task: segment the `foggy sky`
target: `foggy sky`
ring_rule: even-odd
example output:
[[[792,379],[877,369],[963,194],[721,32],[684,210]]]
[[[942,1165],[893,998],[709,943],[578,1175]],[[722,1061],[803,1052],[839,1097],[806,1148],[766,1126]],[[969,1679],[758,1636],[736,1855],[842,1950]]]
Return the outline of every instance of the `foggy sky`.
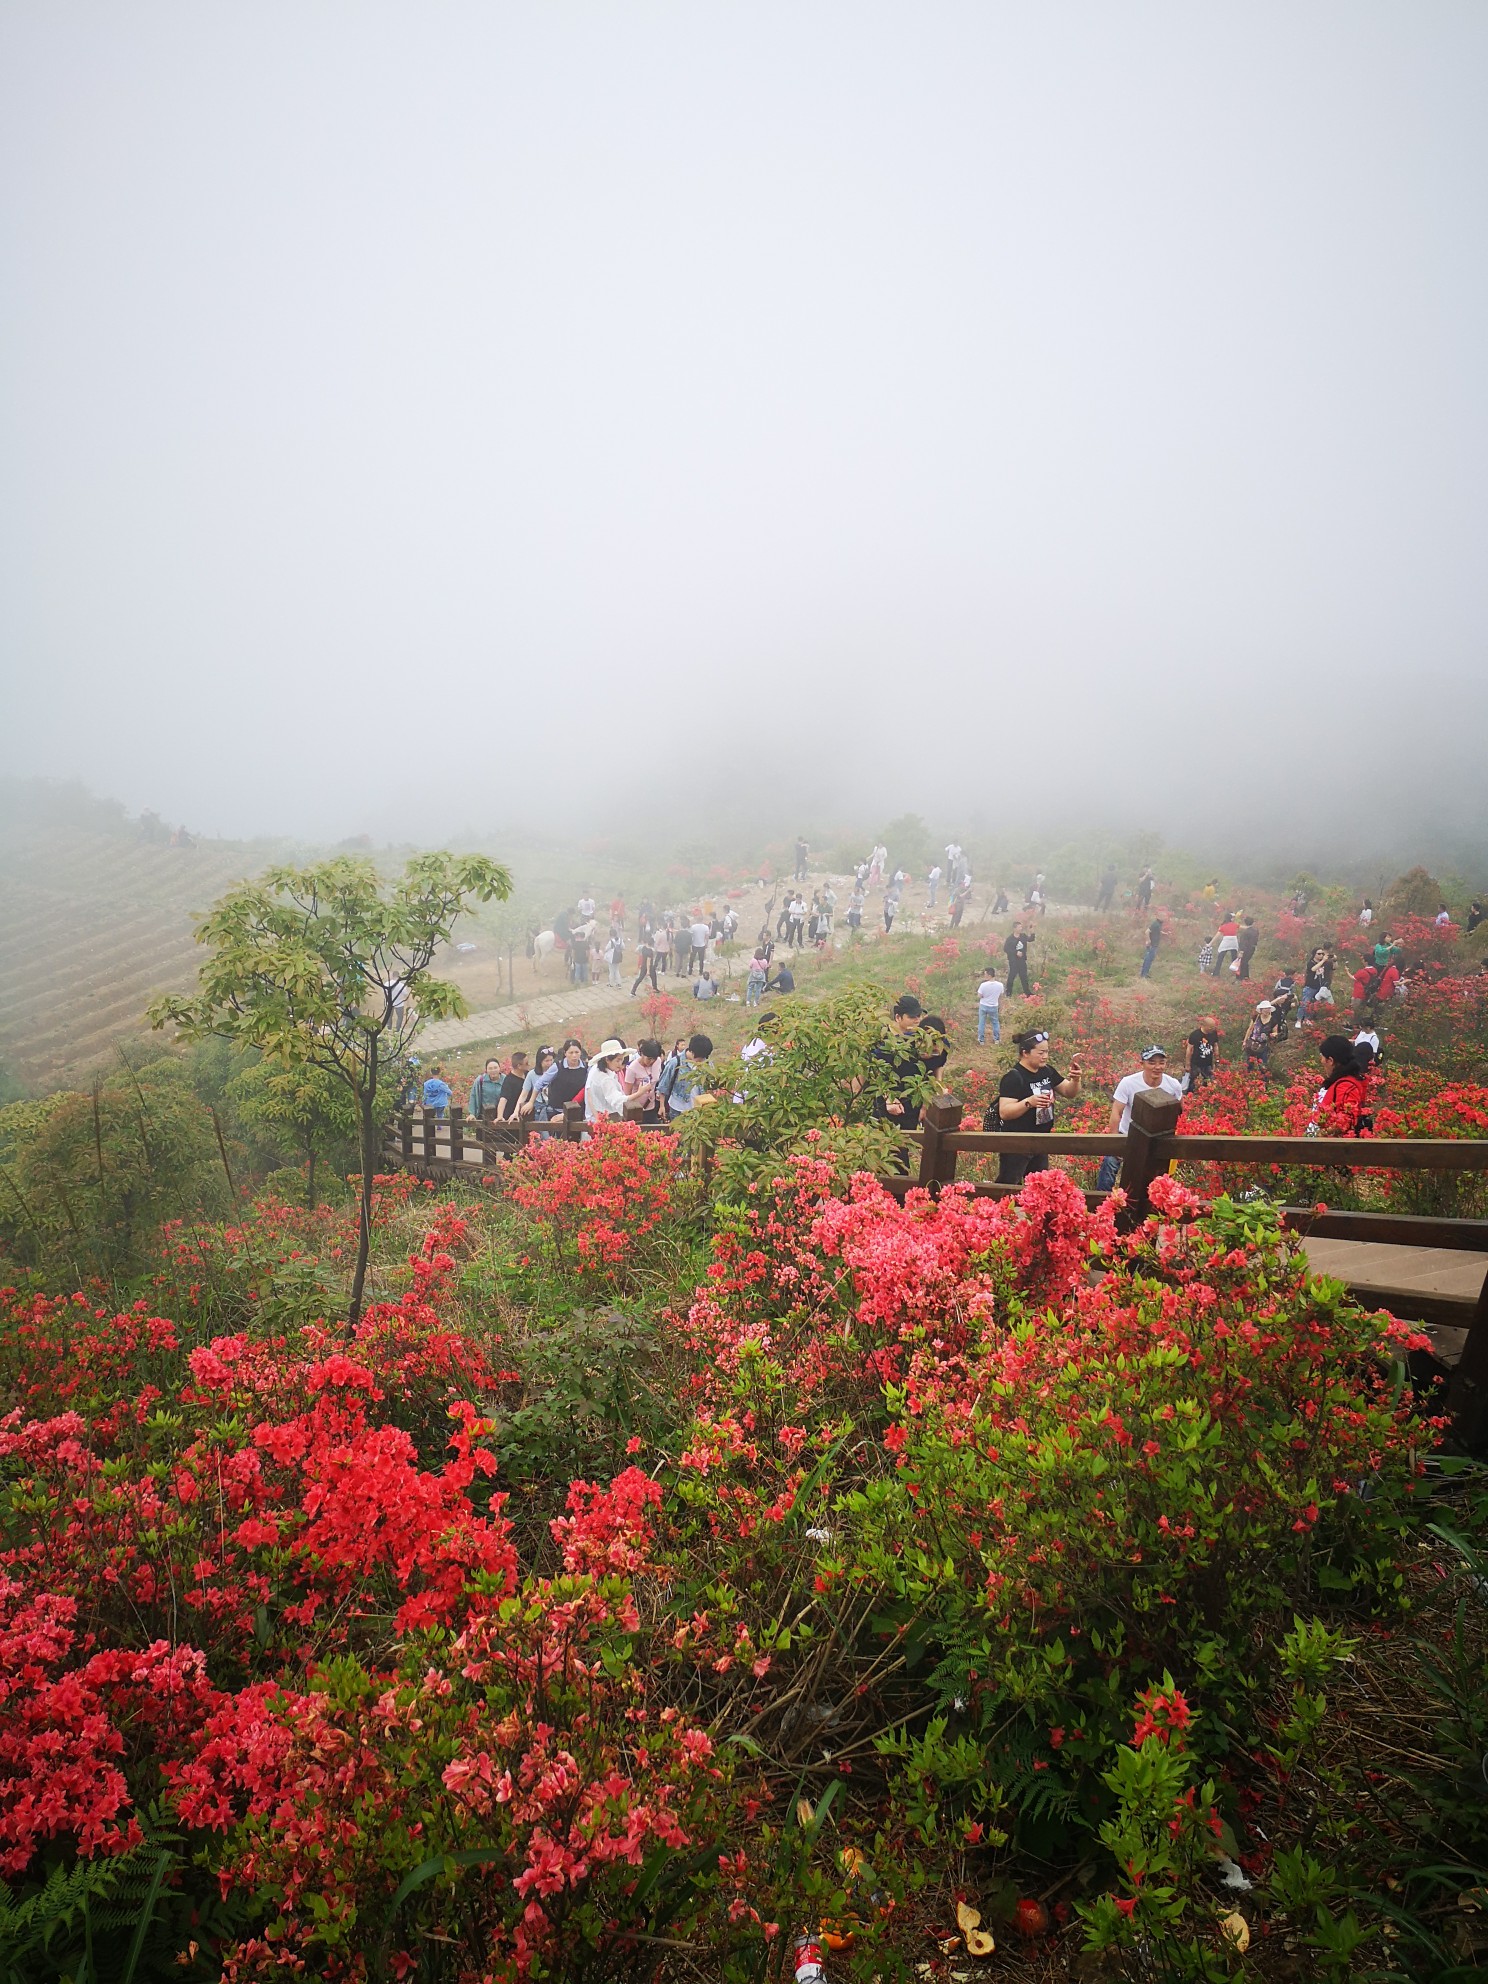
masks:
[[[1354,816],[1481,825],[1487,680],[1488,10],[1479,1],[1376,4],[771,4],[170,4],[9,0],[0,18],[0,767],[69,776],[209,832],[441,834],[517,816],[658,806],[671,817],[756,791],[789,832],[808,801],[882,812],[1007,809],[1330,838]]]

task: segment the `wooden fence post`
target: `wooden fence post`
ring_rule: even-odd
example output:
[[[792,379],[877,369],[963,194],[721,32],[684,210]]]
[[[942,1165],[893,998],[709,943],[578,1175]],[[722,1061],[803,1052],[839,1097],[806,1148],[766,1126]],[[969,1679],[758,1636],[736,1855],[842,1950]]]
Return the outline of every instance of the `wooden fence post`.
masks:
[[[581,1139],[585,1129],[585,1112],[584,1103],[579,1099],[563,1105],[564,1140],[577,1141]]]
[[[1127,1204],[1117,1219],[1120,1230],[1129,1231],[1142,1222],[1149,1212],[1149,1185],[1165,1168],[1170,1156],[1158,1140],[1175,1133],[1182,1111],[1182,1100],[1157,1089],[1138,1094],[1133,1100],[1127,1143],[1118,1182],[1127,1195]]]
[[[1477,1451],[1488,1438],[1488,1273],[1484,1279],[1459,1360],[1448,1382],[1445,1402],[1452,1416],[1454,1438],[1466,1451]]]
[[[941,1185],[955,1180],[957,1166],[957,1152],[944,1148],[943,1136],[958,1130],[964,1117],[964,1102],[948,1095],[933,1097],[924,1107],[921,1120],[922,1142],[917,1185],[937,1196]]]
[[[412,1114],[407,1109],[399,1113],[398,1122],[398,1134],[400,1159],[405,1168],[412,1162],[414,1148],[414,1130]]]
[[[449,1111],[451,1160],[457,1166],[463,1163],[464,1153],[464,1106],[451,1104]]]
[[[437,1155],[437,1114],[433,1107],[425,1106],[422,1111],[423,1121],[423,1152],[425,1160],[431,1162],[435,1160]]]

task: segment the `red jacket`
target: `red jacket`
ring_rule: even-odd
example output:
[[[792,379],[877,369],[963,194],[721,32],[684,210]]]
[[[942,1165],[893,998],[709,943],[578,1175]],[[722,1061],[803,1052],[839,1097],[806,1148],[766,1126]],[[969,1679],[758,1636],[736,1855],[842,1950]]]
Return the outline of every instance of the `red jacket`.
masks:
[[[1367,1079],[1358,1073],[1343,1073],[1325,1086],[1319,1097],[1319,1108],[1334,1120],[1321,1127],[1324,1134],[1355,1136],[1367,1133],[1359,1120],[1365,1114],[1369,1091]]]

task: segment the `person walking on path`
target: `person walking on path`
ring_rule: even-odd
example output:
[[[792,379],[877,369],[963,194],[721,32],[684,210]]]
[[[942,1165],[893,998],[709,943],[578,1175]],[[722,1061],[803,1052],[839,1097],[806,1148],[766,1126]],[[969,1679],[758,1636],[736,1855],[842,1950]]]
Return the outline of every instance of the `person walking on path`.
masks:
[[[1140,1069],[1122,1078],[1116,1085],[1113,1094],[1108,1134],[1126,1136],[1130,1128],[1133,1102],[1138,1095],[1149,1090],[1157,1090],[1179,1099],[1183,1092],[1181,1081],[1167,1072],[1166,1050],[1155,1042],[1142,1050]],[[1109,1154],[1101,1160],[1096,1181],[1096,1190],[1108,1191],[1114,1187],[1119,1176],[1121,1158]]]
[[[1055,1096],[1073,1100],[1079,1093],[1081,1072],[1079,1060],[1072,1060],[1068,1076],[1063,1075],[1050,1061],[1047,1031],[1034,1029],[1015,1036],[1019,1059],[1001,1078],[994,1107],[987,1112],[984,1128],[1047,1134],[1053,1131]],[[1004,1152],[1000,1158],[998,1183],[1020,1185],[1033,1172],[1048,1169],[1045,1155]]]
[[[610,987],[618,989],[622,983],[622,967],[624,955],[624,941],[616,925],[612,925],[605,949],[605,956],[608,967],[608,982]]]
[[[1239,965],[1238,977],[1242,981],[1249,981],[1251,965],[1259,940],[1259,932],[1251,915],[1243,918],[1237,934]]]
[[[1139,975],[1144,979],[1149,978],[1156,957],[1163,933],[1163,923],[1161,917],[1154,917],[1148,926],[1146,942]]]
[[[486,1060],[483,1071],[472,1083],[467,1100],[467,1114],[476,1121],[482,1121],[488,1109],[494,1115],[500,1100],[502,1084],[502,1073],[499,1058],[493,1056]]]
[[[1008,960],[1007,986],[1009,994],[1021,978],[1024,997],[1032,997],[1028,968],[1028,947],[1035,939],[1026,931],[1022,923],[1017,923],[1002,947]]]
[[[977,1043],[980,1047],[985,1041],[986,1030],[990,1027],[994,1043],[1000,1043],[1000,1006],[1005,990],[1004,982],[990,968],[978,987],[978,1014]]]
[[[1217,1058],[1220,1032],[1216,1016],[1212,1014],[1200,1015],[1197,1027],[1188,1035],[1185,1043],[1184,1092],[1191,1094],[1214,1079],[1217,1067]]]
[[[655,937],[643,930],[638,943],[638,973],[631,987],[630,996],[634,998],[640,986],[649,975],[653,992],[659,992],[657,977],[660,960]]]

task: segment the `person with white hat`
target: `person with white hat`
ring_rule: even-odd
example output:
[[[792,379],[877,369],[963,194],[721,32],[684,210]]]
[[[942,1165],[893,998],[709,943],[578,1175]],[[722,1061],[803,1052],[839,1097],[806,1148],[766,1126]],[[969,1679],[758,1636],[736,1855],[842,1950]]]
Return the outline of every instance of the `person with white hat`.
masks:
[[[585,1121],[590,1124],[613,1118],[623,1118],[627,1101],[642,1097],[648,1103],[654,1095],[654,1081],[628,1096],[619,1073],[627,1058],[626,1044],[613,1036],[602,1042],[589,1064],[584,1090]]]
[[[1256,1006],[1253,1018],[1242,1041],[1243,1065],[1247,1070],[1258,1068],[1264,1074],[1267,1069],[1271,1047],[1276,1036],[1275,1005],[1270,999],[1262,999]]]

